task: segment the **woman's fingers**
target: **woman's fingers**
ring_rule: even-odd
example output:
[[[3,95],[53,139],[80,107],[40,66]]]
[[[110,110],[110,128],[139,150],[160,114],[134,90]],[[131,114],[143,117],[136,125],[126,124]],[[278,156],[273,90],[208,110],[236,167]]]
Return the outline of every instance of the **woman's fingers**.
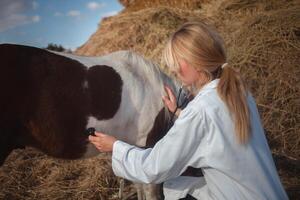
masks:
[[[107,135],[104,134],[99,132],[95,132],[95,136],[90,135],[89,137],[88,137],[91,142],[99,142],[97,143],[101,142],[101,139]]]
[[[165,86],[165,90],[168,96],[164,96],[163,99],[164,103],[168,108],[171,112],[174,112],[176,108],[177,104],[176,99],[171,89],[167,86]]]
[[[96,137],[97,136],[102,137],[106,136],[106,134],[99,132],[95,132]]]
[[[92,144],[100,151],[102,151],[102,147],[101,138],[93,136],[89,136],[89,139]]]
[[[168,95],[171,102],[176,102],[176,99],[174,94],[171,89],[167,86],[165,86],[165,89]]]
[[[95,132],[95,136],[91,136],[91,135],[88,137],[90,142],[98,149],[103,152],[110,152],[112,151],[114,142],[117,140],[115,137],[99,132]]]
[[[90,135],[88,137],[89,141],[94,142],[97,140],[97,137]]]

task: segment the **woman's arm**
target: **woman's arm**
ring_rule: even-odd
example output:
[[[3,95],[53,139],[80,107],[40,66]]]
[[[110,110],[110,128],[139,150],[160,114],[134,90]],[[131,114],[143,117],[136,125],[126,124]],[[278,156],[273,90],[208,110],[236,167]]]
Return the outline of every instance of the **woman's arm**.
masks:
[[[143,149],[128,144],[121,141],[114,142],[113,146],[112,165],[114,173],[118,176],[120,176],[135,182],[152,183],[160,183],[168,179],[178,176],[185,171],[188,166],[193,166],[196,162],[198,168],[200,163],[201,164],[203,156],[199,150],[200,143],[201,143],[205,128],[204,123],[205,119],[202,119],[201,114],[197,113],[192,110],[184,110],[181,116],[176,121],[173,127],[169,131],[166,136],[159,141],[153,148]],[[206,149],[203,145],[202,149]]]

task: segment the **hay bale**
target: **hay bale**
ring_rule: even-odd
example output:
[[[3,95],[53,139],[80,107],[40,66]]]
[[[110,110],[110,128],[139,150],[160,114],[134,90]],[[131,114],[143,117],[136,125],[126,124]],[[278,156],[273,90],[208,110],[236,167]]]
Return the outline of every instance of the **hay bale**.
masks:
[[[160,60],[162,49],[166,40],[169,36],[179,25],[188,20],[191,13],[180,9],[172,9],[164,7],[159,7],[157,8],[150,8],[135,12],[129,13],[124,13],[104,19],[99,28],[91,37],[87,42],[76,50],[76,54],[89,56],[106,54],[114,51],[126,49],[132,50],[138,52],[147,57],[156,61]]]
[[[166,0],[119,0],[119,2],[126,8],[122,11],[125,12],[132,12],[149,8],[154,8],[162,6],[166,6],[168,7],[184,9],[189,10],[193,10],[201,8],[201,5],[205,2],[209,2],[209,0],[170,0],[172,1]]]

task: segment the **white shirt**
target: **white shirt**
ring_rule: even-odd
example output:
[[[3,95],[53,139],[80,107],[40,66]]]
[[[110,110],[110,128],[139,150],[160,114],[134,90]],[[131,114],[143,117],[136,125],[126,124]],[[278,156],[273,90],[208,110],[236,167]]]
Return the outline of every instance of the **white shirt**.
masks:
[[[181,113],[170,130],[153,148],[143,149],[128,144],[118,140],[113,144],[112,165],[113,170],[116,175],[135,182],[152,183],[159,183],[164,182],[164,190],[165,200],[172,200],[185,197],[188,193],[198,199],[239,200],[283,200],[288,198],[279,179],[261,123],[254,98],[249,94],[247,99],[251,117],[251,137],[247,145],[243,145],[239,144],[234,131],[234,125],[227,108],[223,101],[219,97],[216,89],[219,79],[217,79],[205,85],[196,96]],[[198,168],[202,167],[204,177],[196,177],[178,176],[186,170],[188,166]]]

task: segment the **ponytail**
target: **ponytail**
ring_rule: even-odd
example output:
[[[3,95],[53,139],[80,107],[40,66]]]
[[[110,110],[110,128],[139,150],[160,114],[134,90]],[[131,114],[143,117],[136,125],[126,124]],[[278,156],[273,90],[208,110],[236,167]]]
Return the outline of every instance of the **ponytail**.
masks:
[[[223,65],[219,83],[217,89],[219,95],[223,101],[224,101],[228,108],[235,125],[235,132],[239,142],[242,144],[246,144],[248,142],[251,133],[250,128],[250,116],[248,107],[247,102],[247,89],[243,80],[239,73],[232,68],[227,65]]]

